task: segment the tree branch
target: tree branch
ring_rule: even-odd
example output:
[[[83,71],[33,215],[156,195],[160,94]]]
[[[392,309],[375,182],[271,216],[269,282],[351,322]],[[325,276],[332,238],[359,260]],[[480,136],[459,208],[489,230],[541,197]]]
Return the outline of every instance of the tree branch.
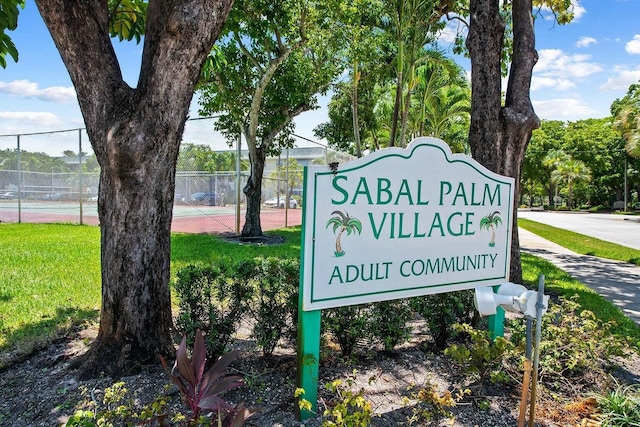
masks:
[[[280,56],[270,61],[268,66],[264,71],[257,85],[253,95],[249,113],[249,122],[247,140],[250,141],[255,141],[256,139],[260,108],[262,102],[262,98],[266,89],[278,67],[289,57],[293,50],[289,49],[284,51]]]
[[[264,71],[257,85],[253,95],[249,113],[249,121],[247,139],[250,141],[255,141],[257,133],[257,129],[259,120],[259,114],[263,95],[274,74],[280,65],[286,61],[293,51],[303,45],[304,41],[300,40],[288,48],[287,48],[276,58],[270,61],[268,66]]]
[[[529,94],[533,69],[538,59],[538,55],[535,49],[535,35],[531,0],[521,0],[512,4],[513,33],[513,49],[512,60],[506,93],[506,106],[523,103],[527,105],[521,105],[522,109],[530,106]]]
[[[307,40],[306,29],[306,24],[307,12],[305,7],[305,3],[303,3],[302,5],[301,3],[300,18],[300,34],[301,40],[305,41]]]
[[[145,92],[150,90],[156,92],[154,96],[155,102],[161,99],[168,104],[166,108],[171,108],[175,111],[187,112],[191,96],[184,100],[184,93],[192,92],[200,74],[204,62],[220,32],[221,26],[231,7],[232,0],[223,0],[214,2],[207,0],[186,0],[182,2],[167,0],[156,0],[149,3],[147,14],[147,29],[144,45],[141,72],[137,89]],[[183,84],[176,84],[175,76],[186,76],[179,81]]]
[[[312,108],[311,105],[305,102],[299,105],[292,110],[289,110],[283,107],[283,112],[284,120],[277,126],[268,133],[262,140],[262,144],[265,149],[268,149],[273,141],[280,132],[291,122],[293,118],[305,111],[307,111]]]
[[[279,31],[277,27],[278,26],[273,26],[274,33],[278,47],[279,52],[280,51],[283,51],[285,48]]]
[[[447,13],[444,15],[448,21],[452,21],[456,20],[459,21],[468,28],[469,27],[469,23],[463,18],[459,15],[453,15],[452,17],[450,13]]]
[[[261,65],[252,54],[251,54],[242,41],[238,33],[234,31],[233,33],[233,37],[242,52],[260,72],[264,71],[262,66]]]
[[[70,0],[36,0],[36,4],[44,21],[48,28],[74,85],[82,113],[88,127],[101,122],[105,123],[111,119],[108,115],[113,103],[124,103],[123,108],[129,102],[124,99],[130,95],[131,90],[123,80],[118,61],[109,36],[109,27],[107,3],[100,0],[89,0],[78,3]],[[97,123],[91,123],[92,118]]]

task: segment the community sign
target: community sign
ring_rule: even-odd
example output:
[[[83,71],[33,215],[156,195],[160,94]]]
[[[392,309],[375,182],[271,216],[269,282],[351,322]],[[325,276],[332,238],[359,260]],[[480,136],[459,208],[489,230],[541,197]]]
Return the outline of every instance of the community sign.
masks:
[[[514,198],[514,180],[491,172],[467,155],[453,154],[443,141],[433,138],[418,138],[405,149],[395,148],[385,149],[348,163],[306,167],[305,172],[305,200],[303,224],[303,238],[302,307],[304,311],[453,291],[508,282]]]

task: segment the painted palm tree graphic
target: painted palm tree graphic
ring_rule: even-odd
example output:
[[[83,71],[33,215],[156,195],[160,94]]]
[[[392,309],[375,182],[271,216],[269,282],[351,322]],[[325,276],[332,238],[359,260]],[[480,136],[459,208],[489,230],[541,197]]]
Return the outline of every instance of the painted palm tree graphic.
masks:
[[[330,214],[334,216],[327,221],[326,228],[332,225],[334,234],[339,229],[336,239],[334,256],[340,257],[346,254],[342,249],[341,244],[341,238],[345,230],[348,235],[356,231],[361,235],[362,225],[358,219],[350,217],[346,212],[344,213],[340,211],[334,211]]]
[[[494,211],[494,212],[482,218],[479,225],[481,229],[491,230],[492,234],[490,243],[489,244],[490,247],[494,247],[496,243],[495,242],[495,230],[502,222],[499,211]]]

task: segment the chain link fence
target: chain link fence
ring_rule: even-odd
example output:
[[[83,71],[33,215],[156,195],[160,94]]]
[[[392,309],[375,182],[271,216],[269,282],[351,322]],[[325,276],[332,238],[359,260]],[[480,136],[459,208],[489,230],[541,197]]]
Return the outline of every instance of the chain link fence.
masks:
[[[97,200],[100,170],[84,128],[54,132],[13,135],[0,135],[0,222],[55,223],[59,222],[95,225],[99,223],[97,211]],[[229,146],[225,138],[214,130],[215,118],[189,120],[186,125],[177,166],[172,230],[176,232],[219,233],[240,233],[246,214],[245,196],[242,191],[248,178],[249,163],[246,142],[240,140]],[[336,161],[343,163],[351,160],[351,156],[333,151],[321,144],[306,138],[294,135],[296,148],[284,149],[280,156],[267,159],[264,172],[261,217],[263,231],[301,224],[301,208],[304,202],[302,192],[302,167],[312,164],[326,164]]]

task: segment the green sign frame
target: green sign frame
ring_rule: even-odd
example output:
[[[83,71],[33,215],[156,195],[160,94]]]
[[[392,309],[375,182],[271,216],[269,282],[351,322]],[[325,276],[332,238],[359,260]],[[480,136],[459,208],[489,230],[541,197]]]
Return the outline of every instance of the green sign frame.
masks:
[[[497,285],[509,281],[510,256],[514,202],[514,179],[491,172],[467,155],[452,153],[446,142],[433,138],[417,138],[406,149],[396,148],[385,149],[343,165],[305,166],[298,332],[298,387],[305,389],[305,397],[316,409],[321,309]],[[299,416],[306,419],[313,414],[302,411]]]

